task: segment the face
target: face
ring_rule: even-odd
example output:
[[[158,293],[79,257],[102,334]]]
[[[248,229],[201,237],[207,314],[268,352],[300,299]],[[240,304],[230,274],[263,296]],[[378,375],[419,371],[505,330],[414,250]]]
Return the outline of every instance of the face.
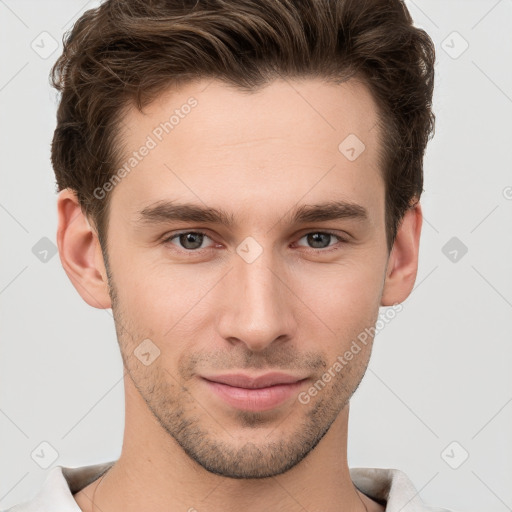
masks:
[[[219,82],[198,82],[161,96],[141,113],[133,109],[126,115],[122,128],[129,170],[111,192],[108,252],[113,313],[125,368],[145,403],[162,427],[192,459],[211,472],[234,478],[249,478],[279,475],[301,461],[320,441],[349,400],[364,375],[371,352],[371,340],[340,370],[333,369],[363,330],[376,324],[388,259],[384,220],[384,184],[378,164],[377,106],[363,85],[353,80],[337,86],[312,79],[292,82],[276,81],[257,92],[244,93]],[[280,371],[296,382],[253,391],[211,382],[231,373],[254,377]],[[352,141],[355,153],[338,148],[351,133],[364,143],[364,152]]]

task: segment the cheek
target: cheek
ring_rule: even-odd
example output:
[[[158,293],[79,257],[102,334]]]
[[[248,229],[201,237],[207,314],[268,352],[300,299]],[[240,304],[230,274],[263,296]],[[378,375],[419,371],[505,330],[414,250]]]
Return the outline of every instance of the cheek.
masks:
[[[167,312],[166,316],[181,306],[188,296],[193,296],[195,287],[190,283],[193,278],[193,271],[183,271],[186,266],[174,265],[170,262],[165,261],[164,255],[158,247],[153,250],[141,250],[127,245],[124,251],[117,250],[116,259],[112,266],[119,297],[125,309],[130,311],[137,317],[154,317],[162,319],[162,313]]]
[[[122,312],[133,338],[141,339],[150,338],[160,349],[160,364],[167,368],[173,367],[176,359],[182,354],[199,349],[208,340],[215,312],[215,304],[209,294],[220,277],[215,272],[201,273],[192,265],[152,264],[138,262],[136,268],[144,269],[137,272],[128,271],[117,279],[119,302]],[[128,343],[133,343],[128,339]]]
[[[381,262],[371,262],[361,261],[357,262],[354,260],[333,264],[311,267],[298,278],[298,296],[322,318],[329,319],[336,325],[351,319],[357,321],[372,315],[378,310],[384,275],[384,271]]]
[[[325,334],[323,345],[325,349],[329,354],[328,358],[334,361],[338,355],[343,354],[350,347],[353,340],[357,340],[359,335],[365,332],[374,325],[378,317],[384,270],[375,263],[371,265],[367,262],[362,261],[356,264],[354,262],[338,265],[333,265],[327,270],[320,267],[314,272],[309,272],[306,277],[302,277],[299,296],[308,309],[304,313],[302,330],[314,332],[310,329],[312,321],[321,329],[316,331],[318,337],[320,330]]]
[[[157,342],[161,337],[162,332],[169,329],[172,324],[171,314],[177,309],[175,302],[179,300],[169,282],[158,278],[154,278],[150,268],[142,262],[132,262],[129,266],[125,260],[125,270],[121,265],[114,267],[113,277],[117,293],[116,307],[120,322],[131,335],[124,341],[135,345],[140,342],[139,338],[143,339],[148,338]]]

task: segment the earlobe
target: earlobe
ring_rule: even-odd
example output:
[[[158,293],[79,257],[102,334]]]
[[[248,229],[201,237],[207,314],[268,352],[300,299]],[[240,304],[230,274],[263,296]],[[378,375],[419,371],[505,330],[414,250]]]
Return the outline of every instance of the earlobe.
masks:
[[[403,302],[409,295],[413,289],[416,278],[418,266],[419,245],[422,223],[422,212],[420,203],[418,202],[405,213],[395,239],[388,263],[381,301],[381,306],[391,306],[395,304]]]
[[[57,244],[62,265],[73,285],[85,302],[96,308],[103,309],[111,308],[111,302],[108,290],[108,283],[101,248],[96,234],[83,213],[79,204],[75,193],[70,189],[65,189],[59,193],[57,202],[58,216]]]

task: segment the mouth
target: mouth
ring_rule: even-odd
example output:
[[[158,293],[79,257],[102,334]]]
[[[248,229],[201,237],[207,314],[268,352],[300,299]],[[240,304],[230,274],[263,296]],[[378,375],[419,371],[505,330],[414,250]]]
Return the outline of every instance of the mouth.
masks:
[[[229,405],[236,408],[249,411],[264,411],[273,409],[297,396],[298,391],[309,378],[305,377],[274,372],[258,376],[254,376],[242,374],[235,374],[201,377],[201,379],[212,393]]]

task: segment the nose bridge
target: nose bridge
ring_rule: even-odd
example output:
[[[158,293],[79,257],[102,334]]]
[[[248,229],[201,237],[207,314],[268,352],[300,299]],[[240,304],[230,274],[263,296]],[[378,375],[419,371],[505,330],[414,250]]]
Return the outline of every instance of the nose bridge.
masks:
[[[292,336],[293,322],[293,317],[287,289],[276,275],[279,271],[271,249],[265,249],[252,262],[242,253],[234,258],[234,271],[229,273],[229,280],[223,291],[225,295],[225,311],[221,324],[222,335],[228,340],[244,342],[250,350],[261,351],[277,339],[287,339]]]

